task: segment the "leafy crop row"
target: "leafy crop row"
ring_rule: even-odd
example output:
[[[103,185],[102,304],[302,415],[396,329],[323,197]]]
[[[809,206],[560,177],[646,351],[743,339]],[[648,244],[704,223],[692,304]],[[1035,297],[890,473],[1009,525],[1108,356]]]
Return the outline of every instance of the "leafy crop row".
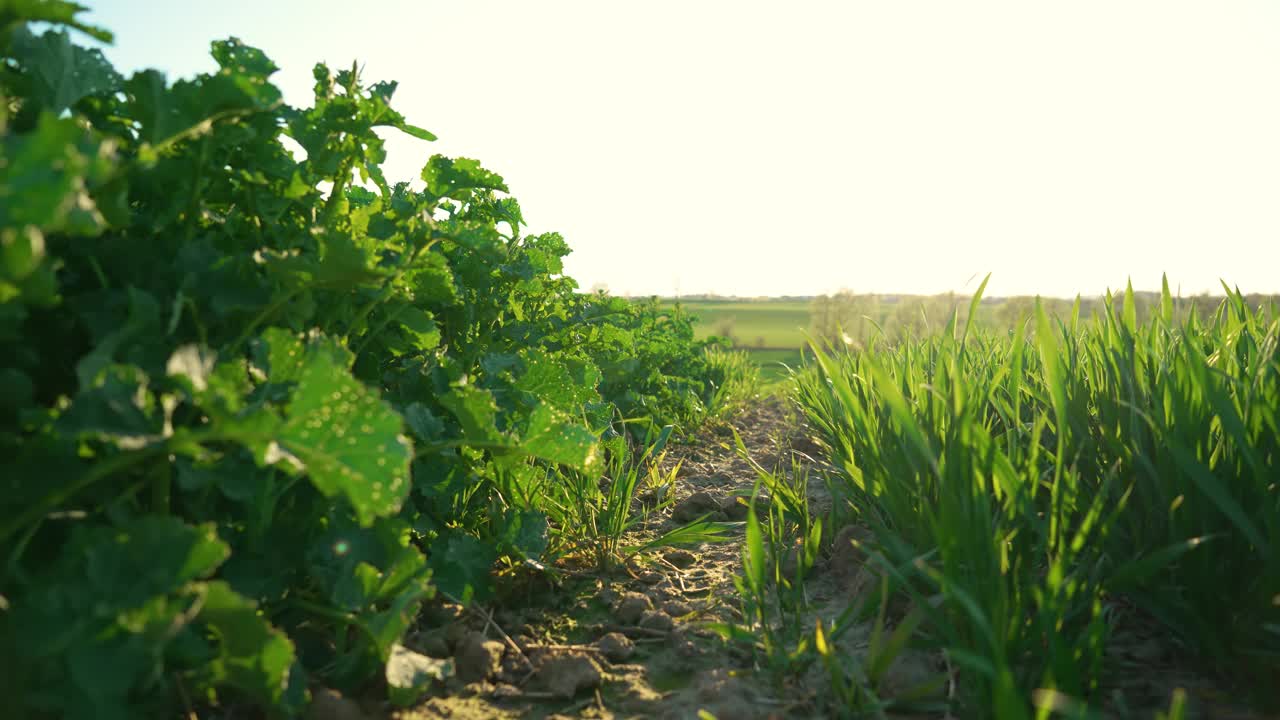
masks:
[[[14,713],[109,718],[160,717],[182,698],[204,703],[245,700],[291,713],[304,705],[311,681],[349,689],[378,676],[423,601],[437,589],[462,599],[485,595],[495,561],[537,562],[547,550],[549,527],[540,484],[602,471],[602,436],[644,436],[652,428],[697,423],[727,380],[694,341],[690,318],[651,305],[580,293],[562,273],[567,244],[556,234],[524,235],[520,209],[500,177],[472,160],[431,156],[416,187],[384,178],[382,127],[433,140],[391,108],[395,82],[365,83],[357,71],[316,66],[313,105],[291,108],[269,79],[277,68],[264,54],[233,39],[212,45],[217,71],[170,83],[156,70],[121,77],[98,51],[76,46],[59,24],[108,40],[108,34],[75,20],[79,7],[59,0],[0,3],[0,587],[0,696]],[[37,35],[32,20],[56,26]]]

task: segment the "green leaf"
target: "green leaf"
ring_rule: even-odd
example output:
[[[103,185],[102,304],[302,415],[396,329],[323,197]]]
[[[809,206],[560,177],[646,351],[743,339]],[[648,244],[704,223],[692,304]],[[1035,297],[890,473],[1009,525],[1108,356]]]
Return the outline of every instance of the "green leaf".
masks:
[[[533,510],[521,510],[509,509],[505,514],[505,525],[502,531],[502,541],[528,560],[536,561],[540,559],[547,548],[549,540],[549,527],[547,517],[544,513]]]
[[[1167,326],[1171,326],[1174,320],[1174,305],[1168,282],[1167,274],[1162,274],[1161,306],[1162,318]]]
[[[761,594],[764,585],[766,558],[764,549],[762,528],[755,510],[755,500],[748,505],[748,514],[746,522],[746,540],[743,551],[743,570],[748,586],[757,597]]]
[[[279,384],[296,382],[308,357],[307,349],[294,333],[282,328],[272,327],[266,329],[255,344],[255,360],[265,371],[270,381]]]
[[[96,386],[101,372],[110,365],[125,348],[140,341],[154,340],[163,336],[160,330],[160,306],[153,294],[131,287],[127,290],[128,312],[126,321],[100,338],[92,351],[82,357],[76,365],[76,373],[82,390]]]
[[[1122,592],[1141,587],[1152,576],[1166,569],[1187,553],[1198,547],[1205,542],[1214,539],[1213,537],[1194,537],[1168,545],[1153,551],[1140,553],[1137,557],[1125,563],[1114,571],[1108,580],[1110,590]]]
[[[212,42],[211,53],[222,70],[221,76],[230,78],[240,92],[247,97],[252,98],[257,106],[265,108],[280,101],[281,97],[280,91],[268,82],[269,77],[280,69],[261,50],[243,44],[238,38]]]
[[[559,410],[570,412],[576,411],[583,405],[600,399],[596,387],[599,382],[599,371],[589,364],[579,363],[574,368],[570,364],[547,357],[544,353],[527,352],[523,358],[525,368],[514,386],[540,400],[549,403]]]
[[[440,591],[466,604],[473,600],[484,600],[491,592],[491,569],[498,556],[492,547],[472,537],[456,533],[451,533],[444,538],[434,542],[429,560],[432,570],[432,579]]]
[[[344,288],[380,280],[384,273],[373,267],[368,250],[347,234],[331,230],[323,235],[320,242],[320,254],[318,260],[308,258],[307,265],[316,284],[332,288]]]
[[[1231,494],[1229,484],[1214,475],[1194,455],[1172,439],[1167,439],[1163,449],[1172,455],[1181,469],[1187,474],[1197,487],[1232,523],[1235,527],[1253,546],[1256,553],[1266,553],[1269,545],[1238,501]]]
[[[483,168],[478,161],[466,158],[453,159],[437,155],[429,159],[420,176],[425,181],[427,192],[433,196],[459,198],[464,191],[477,190],[491,190],[506,191],[507,187],[500,176]]]
[[[125,612],[144,608],[164,596],[180,591],[189,583],[210,576],[228,557],[231,549],[219,539],[213,524],[190,526],[171,516],[147,516],[119,526],[78,527],[56,563],[43,571],[26,604],[15,606],[14,628],[34,656],[58,652],[60,646],[42,633],[73,634],[98,622],[117,623]]]
[[[107,368],[100,376],[97,385],[77,394],[71,405],[57,421],[58,431],[74,436],[84,436],[106,440],[126,449],[136,449],[163,439],[164,423],[151,402],[147,389],[148,379],[141,370],[133,366],[114,365]]]
[[[44,22],[72,27],[104,43],[113,42],[113,35],[105,29],[86,24],[78,20],[76,16],[89,10],[80,4],[66,0],[10,0],[2,5],[4,11],[0,18],[7,25],[23,22]]]
[[[1131,333],[1135,333],[1137,328],[1136,303],[1131,278],[1127,284],[1124,298],[1123,323],[1127,330]]]
[[[286,635],[273,627],[263,618],[255,602],[236,593],[223,580],[207,583],[198,620],[208,628],[217,647],[217,655],[202,670],[209,685],[233,687],[267,706],[275,706],[281,702],[288,687],[290,670],[294,662],[294,646]]]
[[[417,350],[422,351],[434,349],[440,344],[441,332],[431,313],[424,311],[412,306],[406,306],[396,314],[396,318],[405,329],[413,337]]]
[[[428,141],[433,141],[437,140],[437,136],[430,132],[420,127],[403,122],[397,122],[394,126],[404,132],[416,138]]]
[[[420,402],[413,402],[403,412],[406,424],[420,440],[430,443],[442,440],[445,434],[445,423],[433,413],[430,409]]]
[[[129,115],[136,120],[139,126],[139,140],[150,145],[157,145],[193,126],[200,119],[182,111],[170,93],[164,74],[157,70],[149,69],[134,74],[125,84],[125,90],[129,100]]]
[[[411,444],[403,434],[401,418],[372,391],[355,380],[329,353],[312,351],[298,374],[297,385],[287,409],[287,421],[281,432],[281,444],[302,462],[311,481],[326,496],[341,494],[350,502],[362,524],[369,525],[375,517],[389,515],[398,511],[410,488],[408,476],[412,452]]]
[[[0,368],[0,409],[19,409],[27,407],[34,399],[35,387],[30,377],[21,371],[11,368]]]
[[[532,456],[578,469],[587,469],[597,458],[597,437],[584,427],[568,422],[566,417],[547,404],[541,404],[533,411],[520,450]]]
[[[99,50],[80,47],[72,43],[68,34],[57,30],[49,30],[37,37],[24,27],[20,27],[13,35],[11,51],[30,75],[32,80],[33,98],[40,108],[56,114],[68,109],[87,96],[113,92],[121,87],[123,80]]]
[[[105,178],[112,168],[113,155],[110,145],[104,145],[74,119],[57,117],[49,113],[41,113],[34,131],[21,135],[9,135],[3,140],[6,164],[0,178],[0,228],[21,228],[30,224],[48,232],[61,231],[81,235],[96,235],[107,226],[87,188],[89,184]]]
[[[490,391],[472,386],[456,387],[447,394],[439,398],[439,403],[452,413],[462,427],[465,439],[472,442],[492,444],[511,444],[511,439],[498,429],[497,424],[498,407]]]

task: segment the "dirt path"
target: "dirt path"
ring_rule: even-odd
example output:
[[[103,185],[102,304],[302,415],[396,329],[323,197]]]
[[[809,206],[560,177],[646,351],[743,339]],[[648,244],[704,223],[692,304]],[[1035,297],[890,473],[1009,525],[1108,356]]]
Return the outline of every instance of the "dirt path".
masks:
[[[409,720],[428,718],[692,718],[704,709],[722,720],[786,716],[796,709],[734,671],[745,669],[748,659],[705,628],[705,623],[735,621],[739,602],[732,578],[741,571],[741,525],[733,541],[684,549],[668,548],[649,552],[630,566],[606,576],[584,570],[573,573],[559,588],[518,588],[503,599],[491,614],[444,606],[431,621],[445,626],[408,641],[426,655],[454,658],[456,675],[440,695],[393,716]],[[708,513],[719,520],[742,521],[748,510],[742,496],[750,496],[757,475],[735,451],[729,426],[711,427],[689,443],[670,447],[664,462],[670,468],[680,466],[673,492],[677,501],[647,518],[628,541],[638,543]],[[795,427],[783,402],[765,399],[732,421],[753,459],[769,468],[791,455]]]

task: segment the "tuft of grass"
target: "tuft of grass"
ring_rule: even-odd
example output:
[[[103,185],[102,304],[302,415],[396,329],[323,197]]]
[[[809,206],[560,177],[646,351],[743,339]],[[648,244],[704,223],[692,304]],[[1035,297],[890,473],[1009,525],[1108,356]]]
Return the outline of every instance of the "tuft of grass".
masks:
[[[714,385],[714,391],[709,407],[709,415],[720,420],[741,410],[746,404],[759,395],[762,386],[761,371],[745,352],[728,350],[713,346],[706,350],[710,376]]]
[[[897,343],[871,342],[865,349],[813,349],[814,365],[795,373],[794,398],[841,474],[835,486],[838,523],[861,523],[872,530],[885,571],[925,615],[921,630],[961,669],[962,706],[971,713],[1006,718],[1085,716],[1106,688],[1107,605],[1120,596],[1154,616],[1209,669],[1241,678],[1261,695],[1280,672],[1280,314],[1272,304],[1251,308],[1236,290],[1203,320],[1195,310],[1178,318],[1166,285],[1159,310],[1139,324],[1133,290],[1108,298],[1093,319],[1055,318],[1038,306],[1017,331],[991,332],[972,324],[981,288],[963,325],[955,314],[941,332]]]
[[[570,470],[559,478],[560,482],[545,483],[541,487],[542,506],[567,553],[580,553],[590,557],[600,571],[607,572],[641,552],[661,547],[709,542],[723,542],[729,538],[726,524],[699,519],[637,546],[624,545],[623,541],[628,532],[645,519],[647,513],[636,501],[636,493],[642,487],[659,492],[669,498],[659,503],[659,508],[669,504],[674,496],[671,492],[679,466],[663,471],[664,450],[673,433],[673,426],[667,425],[647,441],[638,453],[628,446],[626,435],[620,435],[605,443],[604,474]]]

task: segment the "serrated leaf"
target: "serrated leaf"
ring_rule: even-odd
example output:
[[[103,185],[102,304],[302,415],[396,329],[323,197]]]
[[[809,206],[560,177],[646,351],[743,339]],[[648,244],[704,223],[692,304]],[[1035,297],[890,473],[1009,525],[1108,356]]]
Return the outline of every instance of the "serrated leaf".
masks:
[[[214,525],[189,526],[173,516],[146,516],[119,527],[101,526],[77,528],[62,557],[49,572],[48,593],[42,593],[42,601],[24,608],[35,614],[70,612],[84,617],[113,618],[121,611],[143,607],[154,598],[178,591],[192,581],[207,577],[225,561],[230,553],[229,547],[218,538]]]
[[[102,28],[81,22],[75,17],[89,9],[78,3],[65,0],[27,0],[23,2],[10,2],[5,5],[6,12],[11,13],[5,21],[45,22],[64,25],[75,28],[104,43],[112,43],[113,34]]]
[[[19,27],[13,37],[10,50],[31,75],[35,99],[41,108],[58,113],[70,108],[84,97],[116,91],[124,81],[98,49],[83,48],[72,43],[69,35],[62,31],[50,30],[37,37],[24,27]]]
[[[160,337],[160,305],[152,294],[132,287],[127,290],[128,311],[127,320],[101,338],[94,349],[80,359],[76,366],[76,373],[82,389],[94,387],[97,383],[101,371],[109,366],[124,347],[141,339]]]
[[[148,405],[147,376],[135,366],[110,366],[102,373],[98,384],[77,394],[71,405],[57,421],[59,431],[74,436],[86,436],[105,440],[127,449],[135,449],[163,439],[164,425],[163,419],[157,415],[155,408]]]
[[[261,50],[244,44],[237,38],[212,42],[211,53],[222,70],[221,76],[231,78],[238,90],[264,108],[279,101],[281,96],[280,91],[268,82],[268,78],[280,69]]]
[[[396,318],[410,335],[414,338],[414,343],[419,351],[431,350],[439,345],[441,338],[441,332],[431,313],[424,311],[409,305],[398,312]]]
[[[549,526],[546,514],[533,510],[518,511],[511,508],[505,515],[505,526],[502,533],[502,540],[519,554],[530,560],[536,561],[540,559],[548,546],[549,536]]]
[[[350,502],[362,524],[369,525],[375,517],[392,514],[398,511],[410,488],[408,477],[412,451],[409,441],[402,434],[403,429],[400,417],[372,391],[357,381],[326,352],[311,353],[300,371],[280,439],[281,444],[302,462],[313,485],[327,496],[341,494]]]
[[[567,364],[531,352],[524,358],[525,370],[514,386],[564,411],[573,411],[585,404],[600,399],[595,387],[599,376],[598,370],[586,363],[579,363],[573,369]]]
[[[410,583],[391,599],[385,609],[367,618],[366,624],[376,645],[376,651],[381,662],[385,663],[389,658],[393,645],[401,639],[416,620],[423,601],[433,596],[434,590],[425,580],[419,579]]]
[[[545,403],[537,407],[531,415],[528,429],[520,446],[522,452],[542,459],[580,469],[587,469],[597,457],[597,437],[586,428],[567,421],[567,417]]]
[[[428,442],[440,441],[445,435],[445,423],[433,413],[430,409],[420,402],[412,402],[403,412],[406,424],[419,439]]]
[[[307,258],[308,267],[316,284],[331,288],[344,288],[380,280],[384,274],[372,265],[369,252],[351,237],[343,233],[330,231],[321,238],[319,259]]]
[[[454,415],[462,427],[465,437],[468,441],[484,443],[509,443],[510,439],[497,428],[497,405],[490,391],[472,386],[457,387],[447,394],[439,398],[439,402]]]
[[[498,556],[492,547],[470,536],[452,533],[433,544],[432,552],[428,560],[432,568],[432,578],[437,587],[446,594],[465,603],[475,600],[482,600],[488,597],[491,591],[491,569]]]
[[[110,170],[112,155],[110,146],[105,146],[74,119],[57,117],[50,113],[41,113],[34,131],[19,135],[10,135],[4,139],[5,168],[0,178],[0,228],[21,228],[28,225],[36,226],[46,233],[60,231],[83,235],[95,235],[107,226],[86,187],[88,183],[105,177]]]
[[[436,197],[453,197],[464,191],[480,189],[506,191],[507,187],[501,176],[485,169],[475,159],[461,158],[454,159],[436,155],[429,159],[420,176],[425,181],[427,192]]]

